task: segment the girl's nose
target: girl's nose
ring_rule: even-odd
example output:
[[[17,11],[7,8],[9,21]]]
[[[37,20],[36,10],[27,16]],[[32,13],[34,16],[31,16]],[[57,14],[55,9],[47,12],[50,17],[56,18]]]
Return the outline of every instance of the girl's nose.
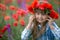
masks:
[[[41,15],[40,13],[39,18],[42,18],[42,14]]]

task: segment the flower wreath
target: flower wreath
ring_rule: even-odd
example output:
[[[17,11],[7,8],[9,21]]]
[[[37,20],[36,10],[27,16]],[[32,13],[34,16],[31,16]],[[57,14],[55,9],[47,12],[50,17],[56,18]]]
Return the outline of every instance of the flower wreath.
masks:
[[[47,14],[49,14],[50,17],[54,19],[58,19],[58,13],[54,11],[52,5],[48,3],[44,2],[39,4],[38,1],[34,1],[28,8],[29,11],[33,13],[31,14],[34,14],[34,9],[37,8],[41,9],[43,11]]]

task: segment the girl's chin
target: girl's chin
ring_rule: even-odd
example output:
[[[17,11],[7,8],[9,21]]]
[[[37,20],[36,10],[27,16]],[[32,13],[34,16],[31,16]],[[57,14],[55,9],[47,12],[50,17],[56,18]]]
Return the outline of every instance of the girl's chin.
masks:
[[[40,23],[42,23],[42,21],[37,21]]]
[[[40,23],[46,22],[43,20],[41,21],[37,21]]]

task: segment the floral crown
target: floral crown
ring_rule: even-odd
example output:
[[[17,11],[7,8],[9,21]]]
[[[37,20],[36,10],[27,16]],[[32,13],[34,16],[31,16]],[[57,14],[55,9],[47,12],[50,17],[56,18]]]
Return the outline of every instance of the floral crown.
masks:
[[[34,9],[38,8],[39,9],[45,12],[45,14],[49,14],[50,17],[54,19],[58,19],[58,13],[54,11],[52,5],[48,3],[44,2],[42,3],[38,3],[38,1],[34,1],[28,8],[29,11],[33,13],[31,14],[34,14]]]

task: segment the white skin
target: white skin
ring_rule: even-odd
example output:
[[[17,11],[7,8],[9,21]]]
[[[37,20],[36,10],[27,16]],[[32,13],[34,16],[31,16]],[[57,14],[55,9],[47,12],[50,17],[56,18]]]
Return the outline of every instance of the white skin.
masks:
[[[45,14],[39,13],[35,13],[35,14],[30,16],[29,21],[29,22],[26,28],[29,29],[31,28],[31,26],[33,23],[34,18],[36,18],[36,19],[39,23],[43,24],[43,21],[44,23],[47,19],[48,21],[48,24],[53,31],[54,28],[52,24],[52,22],[55,20],[53,19],[49,16]],[[48,18],[49,18],[50,19],[48,19]]]

